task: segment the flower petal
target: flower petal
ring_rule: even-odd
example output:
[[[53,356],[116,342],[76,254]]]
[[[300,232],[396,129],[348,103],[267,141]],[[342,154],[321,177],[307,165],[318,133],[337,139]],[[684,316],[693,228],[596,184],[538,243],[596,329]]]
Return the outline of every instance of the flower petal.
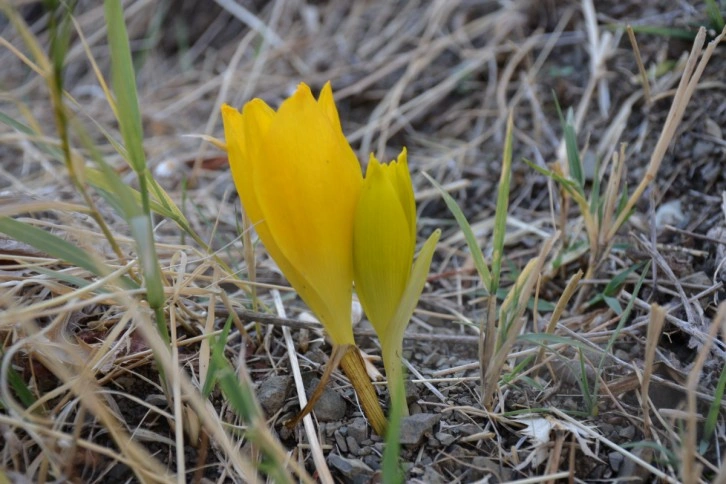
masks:
[[[407,149],[403,148],[396,161],[391,163],[396,175],[394,181],[399,198],[408,222],[412,240],[416,240],[416,208],[413,188],[407,161]]]
[[[343,132],[337,109],[334,100],[330,81],[326,82],[321,91],[318,98],[318,104],[329,119],[333,127],[339,131],[342,136]]]
[[[321,320],[335,342],[339,344],[353,343],[350,319],[351,303],[353,215],[362,183],[360,168],[354,153],[339,131],[339,126],[334,126],[327,112],[316,102],[307,86],[301,83],[296,92],[282,104],[269,128],[262,136],[258,153],[253,155],[255,159],[264,160],[254,165],[253,184],[265,224],[283,256],[299,273],[301,279],[298,283],[288,278],[301,296]]]
[[[356,211],[353,248],[354,274],[356,290],[366,314],[379,335],[383,334],[396,311],[410,275],[415,243],[411,233],[399,190],[397,164],[382,165],[371,155],[364,185]]]

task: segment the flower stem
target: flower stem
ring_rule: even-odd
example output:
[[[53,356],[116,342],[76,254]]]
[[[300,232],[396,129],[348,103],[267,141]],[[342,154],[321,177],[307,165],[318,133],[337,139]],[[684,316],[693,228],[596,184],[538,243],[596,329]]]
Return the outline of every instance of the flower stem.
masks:
[[[365,365],[356,346],[351,345],[346,352],[341,361],[340,366],[353,385],[363,410],[373,429],[380,436],[385,436],[387,424],[385,416],[378,400],[377,394],[365,369]]]
[[[388,384],[391,406],[398,406],[399,416],[404,417],[409,415],[408,405],[406,399],[404,373],[403,365],[401,360],[402,348],[402,340],[398,339],[399,343],[396,347],[390,344],[382,344],[382,356]]]

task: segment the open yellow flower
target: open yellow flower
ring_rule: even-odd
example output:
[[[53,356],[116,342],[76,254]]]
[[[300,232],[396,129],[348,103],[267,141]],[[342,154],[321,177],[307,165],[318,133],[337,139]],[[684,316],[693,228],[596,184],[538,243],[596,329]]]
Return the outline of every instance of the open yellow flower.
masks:
[[[327,82],[316,101],[307,85],[301,83],[294,94],[284,101],[276,113],[263,100],[255,99],[247,103],[241,112],[227,105],[221,107],[227,148],[233,178],[244,208],[265,247],[293,287],[322,323],[335,346],[348,348],[340,363],[358,393],[363,408],[376,432],[382,435],[385,428],[385,418],[354,342],[351,321],[352,285],[353,278],[352,245],[354,216],[363,182],[359,163],[343,134],[331,87]]]
[[[378,335],[382,348],[382,354],[391,396],[401,374],[400,363],[404,331],[413,313],[424,286],[435,247],[441,232],[436,230],[425,243],[415,264],[413,260],[416,240],[416,219],[414,195],[407,163],[407,154],[405,148],[395,161],[382,165],[375,157],[371,156],[359,202],[356,211],[353,241],[353,259],[355,287],[364,310]],[[405,407],[400,410],[406,415],[405,401],[400,400]]]

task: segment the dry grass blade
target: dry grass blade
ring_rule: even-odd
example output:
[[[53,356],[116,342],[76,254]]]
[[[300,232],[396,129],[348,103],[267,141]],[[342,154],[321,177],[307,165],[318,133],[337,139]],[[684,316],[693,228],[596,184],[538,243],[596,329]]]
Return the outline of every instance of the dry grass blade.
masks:
[[[686,108],[694,92],[699,84],[701,76],[716,47],[726,34],[726,29],[710,42],[699,61],[706,36],[706,28],[700,27],[684,70],[664,126],[650,159],[647,170],[641,182],[630,197],[608,233],[608,239],[612,239],[617,231],[627,218],[634,206],[641,197],[648,185],[655,179],[667,149],[673,140],[676,131],[683,117]]]
[[[567,306],[567,305],[577,289],[583,274],[582,270],[578,270],[578,272],[571,277],[560,297],[548,323],[545,333],[548,334],[554,334],[555,328]],[[544,356],[545,349],[543,346],[539,352],[535,364],[541,362]]]
[[[650,405],[649,388],[653,371],[654,358],[658,343],[661,336],[666,313],[662,307],[654,303],[651,307],[650,321],[648,327],[645,353],[644,368],[642,376],[641,387],[642,410],[644,421],[644,427],[646,436],[651,434],[650,421]]]
[[[698,454],[697,441],[698,428],[697,391],[703,368],[713,343],[717,336],[717,332],[721,329],[726,321],[726,302],[719,305],[716,315],[713,319],[709,330],[708,337],[690,371],[686,385],[687,395],[687,406],[686,429],[682,444],[682,469],[681,473],[683,482],[697,482],[701,479],[702,467],[695,462]]]
[[[629,40],[634,53],[643,89],[643,93],[646,104],[650,105],[652,101],[650,91],[650,83],[642,60],[641,55],[634,32],[631,25],[627,25],[626,28]]]
[[[292,369],[299,402],[302,409],[301,413],[294,420],[296,425],[301,417],[304,424],[305,432],[315,465],[316,471],[321,482],[327,484],[332,484],[334,481],[325,460],[310,412],[312,406],[309,407],[303,382],[298,362],[296,349],[289,328],[283,327],[283,333]],[[275,306],[279,316],[285,318],[286,314],[279,292],[275,291],[273,294]],[[329,365],[326,369],[327,377],[324,376],[321,380],[320,386],[327,384],[330,374],[336,367],[343,355],[339,350],[337,358],[338,361]],[[341,348],[344,353],[348,348]],[[335,352],[331,359],[335,359]],[[310,401],[314,403],[315,397]]]
[[[509,353],[519,335],[526,320],[522,317],[534,290],[535,284],[541,275],[541,271],[550,252],[555,242],[560,237],[558,232],[552,237],[545,241],[537,257],[530,260],[509,292],[499,311],[499,326],[506,325],[507,329],[503,332],[502,340],[498,342],[496,352],[491,360],[487,362],[485,374],[484,391],[482,398],[484,407],[489,408],[504,365],[509,357]]]

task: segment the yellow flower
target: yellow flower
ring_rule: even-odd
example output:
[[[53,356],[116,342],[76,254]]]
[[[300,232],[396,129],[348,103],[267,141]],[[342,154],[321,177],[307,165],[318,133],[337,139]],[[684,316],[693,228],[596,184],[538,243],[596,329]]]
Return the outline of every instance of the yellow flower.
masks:
[[[354,344],[351,322],[353,219],[363,181],[359,163],[343,134],[330,84],[326,83],[316,102],[307,84],[300,84],[294,94],[284,101],[276,113],[263,100],[255,99],[247,103],[241,112],[227,105],[222,107],[225,135],[232,174],[244,208],[265,247],[299,295],[318,317],[336,345]]]
[[[424,286],[435,247],[441,232],[436,230],[425,243],[417,260],[413,262],[416,238],[416,211],[413,190],[407,163],[407,154],[404,148],[397,160],[387,164],[380,164],[376,158],[371,156],[359,202],[356,210],[353,241],[353,262],[355,287],[361,303],[381,342],[383,359],[391,392],[400,374],[400,363],[403,333],[411,317]]]

